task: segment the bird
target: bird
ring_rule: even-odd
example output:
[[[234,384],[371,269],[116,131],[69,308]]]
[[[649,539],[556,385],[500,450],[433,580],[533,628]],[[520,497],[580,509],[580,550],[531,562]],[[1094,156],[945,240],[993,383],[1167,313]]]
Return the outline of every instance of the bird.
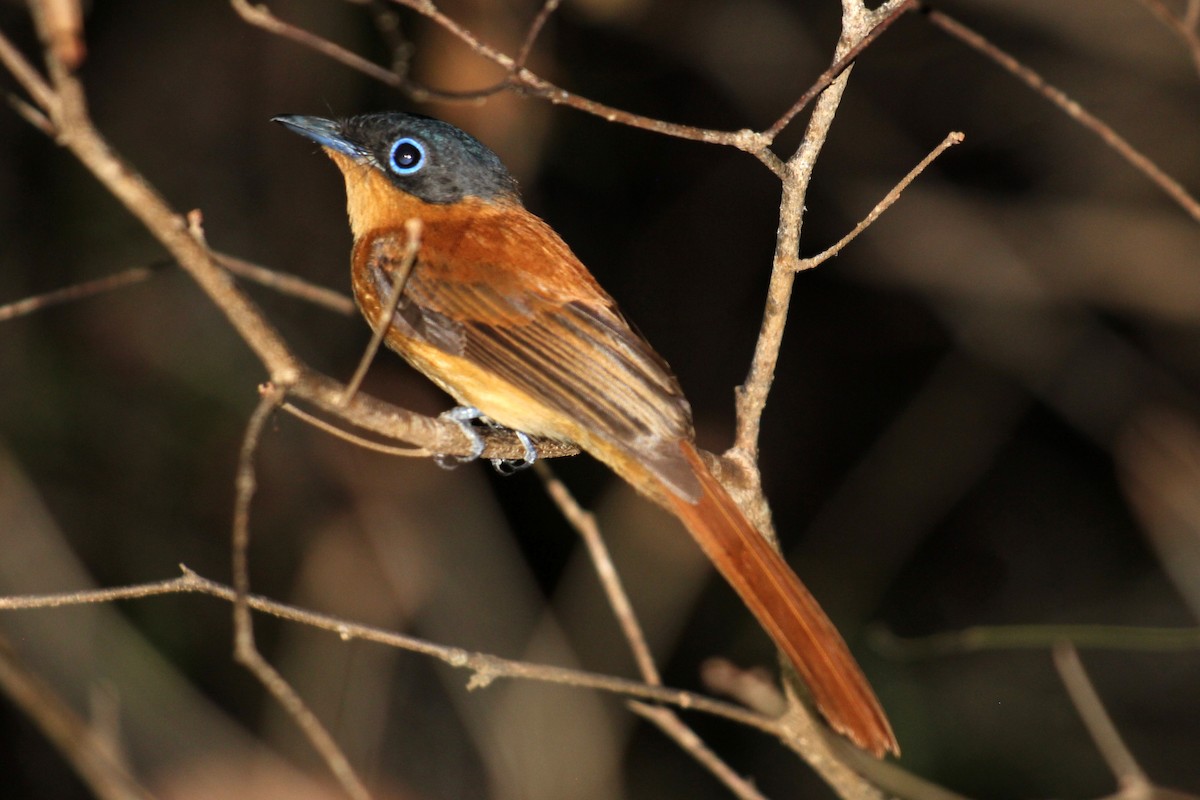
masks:
[[[351,283],[359,309],[374,329],[386,325],[385,343],[457,401],[466,414],[526,435],[571,443],[608,466],[625,482],[676,516],[798,672],[829,726],[877,758],[900,750],[885,711],[841,636],[811,593],[708,469],[696,445],[690,407],[669,365],[628,322],[614,301],[549,224],[525,208],[515,181],[493,150],[453,124],[422,115],[393,111],[332,119],[300,115],[278,115],[271,120],[318,144],[343,173],[352,236]],[[411,219],[420,223],[415,261],[404,264]],[[392,318],[384,320],[395,283],[403,280]]]

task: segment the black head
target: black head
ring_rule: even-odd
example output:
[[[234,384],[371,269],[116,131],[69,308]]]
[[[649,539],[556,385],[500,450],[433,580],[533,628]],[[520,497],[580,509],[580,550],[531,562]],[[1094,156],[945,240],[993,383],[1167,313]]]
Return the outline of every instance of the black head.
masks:
[[[498,157],[477,139],[448,123],[428,117],[400,112],[385,112],[357,116],[339,120],[297,115],[277,116],[273,120],[327,148],[383,173],[397,188],[426,202],[444,204],[457,202],[466,197],[477,197],[486,200],[518,200],[517,185]]]

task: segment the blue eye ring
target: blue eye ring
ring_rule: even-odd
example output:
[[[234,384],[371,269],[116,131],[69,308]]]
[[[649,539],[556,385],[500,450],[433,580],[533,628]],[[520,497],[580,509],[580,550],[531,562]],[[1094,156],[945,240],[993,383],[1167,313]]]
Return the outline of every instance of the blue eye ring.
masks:
[[[390,149],[388,159],[388,168],[397,175],[410,175],[423,168],[425,161],[425,148],[420,142],[410,137],[403,137],[394,142]]]

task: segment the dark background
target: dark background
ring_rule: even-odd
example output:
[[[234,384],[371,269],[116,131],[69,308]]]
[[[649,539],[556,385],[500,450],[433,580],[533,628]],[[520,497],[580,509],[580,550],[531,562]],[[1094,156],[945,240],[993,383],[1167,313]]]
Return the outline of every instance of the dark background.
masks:
[[[913,636],[983,625],[1099,624],[1193,626],[1197,601],[1196,416],[1200,386],[1200,235],[1195,222],[1101,142],[990,62],[911,15],[860,57],[807,198],[803,254],[830,246],[951,129],[967,133],[881,220],[833,261],[799,277],[763,437],[762,472],[789,559],[838,622],[889,710],[909,769],[953,790],[984,798],[1103,796],[1114,784],[1065,696],[1045,647],[901,661],[870,645],[870,624]],[[694,406],[701,444],[718,452],[731,442],[733,387],[744,378],[759,323],[777,226],[778,182],[747,154],[633,130],[541,101],[502,94],[479,106],[419,105],[316,54],[247,26],[223,3],[98,2],[86,20],[90,56],[81,71],[99,129],[181,211],[200,208],[212,247],[346,291],[349,241],[340,176],[315,148],[267,122],[277,113],[339,114],[416,108],[458,122],[497,150],[521,181],[527,205],[555,226],[675,369]],[[148,283],[0,324],[0,592],[37,593],[169,579],[180,564],[226,581],[236,452],[264,370],[187,276],[169,266]],[[574,537],[531,474],[501,480],[475,464],[456,470],[364,452],[281,415],[263,442],[253,524],[254,589],[280,599],[472,649],[632,676],[632,666]],[[509,681],[467,693],[466,675],[407,654],[260,619],[260,646],[316,709],[380,796],[424,798],[726,797],[705,771],[611,697]],[[325,770],[250,676],[232,663],[228,605],[186,595],[59,611],[5,612],[0,623],[23,657],[82,712],[110,721],[138,774],[162,797],[324,797]],[[766,128],[827,65],[839,27],[835,2],[592,0],[568,3],[551,19],[530,66],[564,88],[633,112],[717,129]],[[1200,83],[1183,46],[1137,2],[996,0],[944,5],[1114,126],[1186,187],[1200,186]],[[0,110],[0,304],[165,258],[162,250],[75,161],[10,110]],[[747,666],[772,664],[770,644],[673,523],[583,457],[553,465],[600,518],[671,686],[699,689],[697,665],[716,654]],[[1152,779],[1196,793],[1200,705],[1196,652],[1133,652],[1119,648],[1082,653],[1116,725]],[[346,379],[368,338],[365,324],[250,286],[303,360]],[[35,728],[0,700],[0,796],[50,798],[89,796]],[[820,796],[827,790],[773,740],[690,713],[697,731],[769,797]],[[502,76],[427,22],[402,12],[417,77],[443,89],[475,89]],[[386,65],[391,57],[364,6],[310,0],[272,3],[273,11]],[[534,5],[459,1],[443,9],[490,44],[515,53]],[[369,392],[432,414],[449,402],[393,356],[383,355],[367,380]],[[1,4],[0,29],[36,53],[22,5]],[[799,141],[802,118],[778,142],[785,157]],[[1183,500],[1159,515],[1161,495]]]

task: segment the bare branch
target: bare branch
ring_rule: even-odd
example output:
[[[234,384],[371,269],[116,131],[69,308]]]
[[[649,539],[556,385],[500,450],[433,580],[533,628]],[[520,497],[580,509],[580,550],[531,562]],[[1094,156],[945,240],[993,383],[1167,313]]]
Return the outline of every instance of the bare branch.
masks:
[[[264,5],[251,3],[247,0],[230,0],[232,7],[246,22],[275,35],[294,41],[346,66],[394,88],[400,89],[404,88],[404,80],[395,73],[376,64],[319,36],[279,19]]]
[[[386,445],[356,435],[335,426],[289,403],[283,403],[279,408],[308,424],[338,438],[362,448],[392,456],[403,457],[427,457],[433,454],[424,448],[402,447]]]
[[[231,0],[238,12],[249,22],[265,30],[311,48],[386,84],[405,91],[418,100],[474,101],[507,89],[516,89],[527,95],[574,108],[610,121],[678,138],[730,146],[752,154],[778,175],[782,163],[769,148],[769,141],[751,130],[721,131],[674,123],[632,113],[573,94],[540,77],[509,56],[484,43],[462,26],[441,12],[434,3],[421,0],[394,0],[397,4],[408,7],[432,20],[479,55],[503,68],[509,77],[495,85],[470,92],[452,92],[422,86],[402,78],[314,34],[279,20],[264,6],[251,4],[246,0]]]
[[[252,673],[296,723],[325,762],[346,793],[356,800],[370,800],[370,794],[336,741],[296,691],[269,662],[261,656],[254,641],[253,622],[248,601],[250,584],[248,552],[250,537],[250,506],[256,489],[255,458],[263,429],[283,399],[283,392],[275,387],[267,387],[249,421],[242,445],[237,472],[232,544],[233,577],[235,589],[234,614],[234,658]]]
[[[410,218],[405,223],[406,237],[404,253],[393,277],[388,296],[381,310],[380,318],[372,323],[373,333],[356,369],[346,388],[343,403],[349,403],[358,391],[372,362],[389,330],[403,296],[404,289],[415,263],[420,246],[422,224],[420,219]]]
[[[736,394],[737,423],[734,445],[725,455],[739,465],[743,473],[753,478],[758,458],[758,444],[762,416],[773,379],[785,328],[798,262],[804,203],[813,168],[825,141],[851,72],[851,66],[839,75],[818,100],[801,145],[787,163],[783,183],[774,259],[763,318],[747,378]]]
[[[662,682],[642,629],[593,515],[581,507],[563,484],[545,463],[538,462],[535,468],[546,489],[564,516],[580,535],[584,542],[608,600],[634,656],[643,680],[651,686],[661,686]],[[762,800],[760,796],[749,782],[739,776],[696,735],[672,710],[631,700],[629,708],[652,722],[711,772],[738,797]]]
[[[716,755],[692,729],[683,724],[675,714],[667,709],[631,700],[627,706],[635,713],[651,722],[711,773],[735,796],[744,800],[766,800],[765,796],[760,793],[751,782],[737,774],[732,768]]]
[[[561,0],[545,0],[541,8],[529,27],[524,41],[514,61],[514,68],[518,70],[524,68],[540,33],[551,16],[561,4]]]
[[[237,595],[234,617],[238,651],[253,649],[253,634],[246,598],[250,588],[248,553],[250,537],[250,507],[257,485],[254,463],[259,441],[264,427],[285,396],[279,387],[267,385],[262,388],[260,400],[249,420],[240,450],[235,485],[236,492],[233,519],[232,551],[233,581]]]
[[[48,116],[52,114],[57,101],[54,91],[33,65],[26,59],[9,39],[0,31],[0,61],[29,94],[38,107]]]
[[[273,270],[229,254],[216,251],[212,251],[213,258],[220,266],[237,276],[271,289],[281,294],[291,296],[328,309],[344,316],[352,316],[358,311],[353,299],[344,294],[313,283],[293,274]]]
[[[976,626],[957,631],[912,638],[899,637],[881,626],[871,630],[871,643],[881,653],[890,658],[901,660],[915,660],[955,654],[997,650],[1030,649],[1044,650],[1057,642],[1068,642],[1080,649],[1152,652],[1183,652],[1200,650],[1200,628],[1162,628],[1107,625],[1031,625],[1027,626]]]
[[[1142,5],[1169,30],[1179,38],[1188,49],[1191,57],[1198,71],[1200,71],[1200,37],[1195,28],[1196,20],[1178,16],[1161,0],[1136,0]],[[1193,2],[1188,10],[1188,16],[1193,15],[1196,9],[1200,7],[1200,3]]]
[[[149,267],[135,267],[100,278],[76,284],[39,295],[29,297],[0,306],[0,322],[4,322],[51,307],[84,299],[142,282],[154,276],[160,268],[168,266],[170,262],[162,262]]]
[[[965,138],[962,132],[952,132],[896,185],[885,196],[860,223],[833,246],[812,257],[799,260],[796,265],[796,270],[806,270],[817,266],[836,255],[851,241],[877,220],[899,197],[902,192],[938,157],[947,149],[962,142]]]
[[[24,298],[0,306],[0,323],[59,305],[78,301],[141,283],[160,273],[163,269],[174,265],[174,261],[164,260],[146,266],[134,267],[96,279],[85,281],[38,295]],[[351,315],[357,310],[354,301],[345,295],[310,282],[297,276],[272,270],[228,254],[213,251],[212,256],[219,265],[234,274],[274,290],[281,294],[295,297],[343,315]]]
[[[1058,643],[1053,652],[1055,665],[1066,688],[1085,726],[1123,790],[1130,790],[1136,787],[1150,787],[1150,781],[1124,743],[1083,667],[1076,650],[1068,643]]]
[[[129,586],[48,594],[0,597],[0,611],[9,610],[24,610],[58,608],[112,602],[120,600],[135,599],[180,593],[193,590],[189,583],[189,577],[195,574],[183,567],[186,577]]]
[[[546,464],[537,462],[535,469],[546,490],[565,518],[575,529],[584,543],[610,605],[634,656],[643,680],[652,685],[661,685],[661,678],[639,622],[593,515],[581,507],[566,487]]]
[[[781,689],[764,669],[742,669],[727,659],[714,657],[704,660],[701,671],[702,684],[716,694],[734,699],[746,706],[769,716],[778,716],[786,711],[788,701]]]
[[[152,796],[135,780],[87,724],[53,689],[22,664],[7,640],[0,635],[0,686],[4,693],[23,714],[37,726],[69,763],[75,772],[100,800],[151,800]]]
[[[902,15],[919,7],[917,0],[903,0],[896,6],[887,10],[884,16],[866,36],[856,42],[830,66],[780,118],[762,134],[769,144],[781,133],[800,111],[804,109],[840,75],[853,63],[856,58]]]
[[[359,392],[347,404],[344,385],[306,367],[302,367],[297,378],[288,391],[288,397],[305,401],[359,428],[399,442],[415,444],[433,453],[452,455],[466,455],[472,452],[473,444],[459,426],[438,418],[427,417]],[[526,454],[525,446],[513,431],[484,428],[476,432],[486,440],[481,458],[520,459]],[[539,458],[553,458],[579,454],[579,449],[571,444],[545,439],[535,439]]]
[[[1151,160],[1110,127],[1060,90],[1049,84],[1037,73],[975,31],[942,12],[926,7],[924,11],[928,19],[945,32],[991,59],[1053,104],[1078,123],[1095,134],[1120,156],[1154,183],[1196,221],[1200,222],[1200,201],[1190,195],[1182,185],[1168,175]]]
[[[516,661],[445,645],[311,611],[249,593],[245,603],[250,609],[331,633],[343,641],[359,639],[432,657],[450,666],[471,671],[473,684],[480,688],[500,678],[522,679],[595,690],[706,713],[757,729],[769,735],[778,736],[782,733],[777,721],[761,714],[699,694],[620,678],[553,666]],[[175,579],[112,589],[19,597],[0,598],[0,610],[55,608],[125,599],[188,593],[204,594],[232,603],[237,602],[237,593],[233,588],[205,578],[182,565],[183,575]]]

